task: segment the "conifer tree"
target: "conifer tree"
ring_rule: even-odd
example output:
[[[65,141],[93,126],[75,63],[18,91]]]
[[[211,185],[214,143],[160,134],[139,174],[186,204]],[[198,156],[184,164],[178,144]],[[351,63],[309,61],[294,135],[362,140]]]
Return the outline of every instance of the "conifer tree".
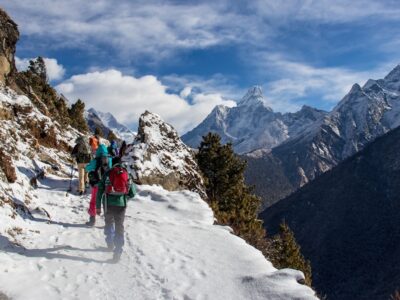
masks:
[[[107,140],[111,142],[113,140],[117,141],[118,139],[118,138],[112,130],[110,130],[107,136]]]
[[[37,60],[30,60],[28,70],[37,75],[45,82],[49,81],[48,80],[47,71],[44,59],[40,56],[35,59]]]
[[[100,127],[96,126],[94,133],[94,134],[99,136],[100,137],[104,137],[104,134]]]
[[[312,282],[311,273],[311,266],[309,261],[306,261],[304,257],[301,253],[301,248],[297,243],[293,233],[286,222],[282,222],[280,225],[279,235],[278,233],[272,240],[272,242],[268,257],[270,258],[276,268],[290,268],[302,271],[305,276],[305,283],[310,286]]]
[[[303,271],[305,275],[305,283],[311,286],[311,267],[309,262],[304,259],[296,242],[293,233],[285,223],[281,225],[280,233],[272,239],[267,239],[262,221],[258,219],[258,214],[261,201],[260,198],[252,194],[252,189],[245,184],[244,177],[244,172],[246,167],[246,163],[236,156],[234,152],[231,144],[222,145],[220,137],[214,133],[208,133],[200,144],[196,158],[204,179],[206,191],[210,204],[219,223],[226,225],[231,226],[235,233],[262,252],[264,256],[268,257],[277,268],[285,268],[289,267]]]
[[[88,130],[88,126],[86,121],[84,117],[85,108],[85,104],[82,100],[78,99],[76,103],[72,104],[70,109],[68,110],[71,121],[71,126],[82,132],[87,132]]]
[[[220,138],[217,134],[211,133],[204,136],[196,156],[201,171],[204,176],[206,191],[211,206],[219,223],[231,226],[236,233],[247,241],[261,250],[265,248],[265,231],[262,226],[262,221],[257,219],[257,215],[260,204],[260,198],[252,194],[251,189],[244,183],[244,172],[246,167],[246,163],[236,156],[230,143],[222,146]]]

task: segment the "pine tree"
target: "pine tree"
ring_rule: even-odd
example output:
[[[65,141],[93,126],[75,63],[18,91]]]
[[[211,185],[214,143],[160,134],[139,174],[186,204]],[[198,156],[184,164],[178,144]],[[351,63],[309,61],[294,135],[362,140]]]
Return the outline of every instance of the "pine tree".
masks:
[[[312,275],[310,262],[305,260],[304,256],[301,253],[301,248],[297,243],[293,233],[286,222],[281,222],[280,227],[279,233],[272,239],[270,247],[268,256],[271,260],[275,267],[280,268],[290,268],[302,271],[305,276],[305,283],[310,286],[312,282]]]
[[[88,126],[84,116],[85,109],[85,105],[83,101],[79,99],[75,102],[77,103],[72,104],[70,109],[68,110],[71,121],[71,126],[82,132],[87,132],[88,130]]]
[[[94,134],[99,136],[100,137],[104,137],[104,134],[100,127],[96,126],[94,133]]]
[[[49,81],[48,80],[47,71],[44,59],[40,56],[35,59],[37,60],[30,60],[28,70],[37,75],[45,82]]]
[[[117,141],[118,139],[118,138],[112,130],[110,130],[107,136],[107,140],[111,142],[112,140]]]
[[[29,65],[27,70],[18,73],[18,78],[17,82],[22,91],[28,95],[32,101],[42,113],[58,121],[63,126],[69,126],[71,123],[66,102],[60,97],[54,88],[52,88],[48,82],[46,66],[43,57],[38,57],[38,58],[29,62]]]
[[[281,225],[280,234],[271,239],[267,239],[266,232],[263,227],[263,222],[257,218],[261,202],[261,199],[252,193],[252,189],[245,184],[244,173],[246,167],[246,163],[236,156],[234,152],[231,144],[222,145],[220,137],[214,133],[208,133],[203,139],[199,147],[196,157],[199,167],[203,175],[205,184],[206,192],[218,223],[230,226],[236,234],[261,251],[265,257],[269,258],[277,268],[285,268],[289,267],[303,271],[305,275],[305,283],[311,286],[311,267],[309,262],[304,259],[296,242],[293,233],[285,223]]]
[[[237,157],[234,152],[231,144],[222,145],[220,138],[217,134],[211,133],[203,137],[196,157],[200,169],[204,177],[206,190],[211,206],[219,223],[231,226],[235,233],[262,251],[266,248],[265,231],[262,225],[262,221],[257,219],[258,210],[261,202],[260,198],[252,194],[252,190],[244,183],[244,173],[246,166],[246,162]]]

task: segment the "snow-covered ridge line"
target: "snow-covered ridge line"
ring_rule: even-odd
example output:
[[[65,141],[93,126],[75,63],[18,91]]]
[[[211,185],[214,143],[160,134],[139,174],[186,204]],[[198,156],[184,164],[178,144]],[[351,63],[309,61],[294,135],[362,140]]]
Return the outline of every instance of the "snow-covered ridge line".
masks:
[[[242,154],[262,148],[271,149],[291,138],[295,137],[319,120],[321,120],[327,113],[323,111],[306,106],[303,106],[301,110],[295,113],[289,113],[283,114],[278,112],[274,112],[271,108],[267,106],[267,100],[263,95],[261,87],[256,86],[249,89],[245,96],[239,101],[237,107],[216,106],[203,122],[191,131],[182,136],[182,140],[191,147],[197,148],[201,141],[202,137],[211,131],[219,134],[223,143],[231,142],[236,152]]]
[[[105,113],[94,109],[95,108],[91,108],[86,112],[85,116],[91,130],[94,131],[96,126],[102,127],[104,126],[107,132],[103,132],[107,136],[109,130],[112,130],[114,134],[122,140],[124,140],[128,143],[130,143],[135,139],[136,133],[131,130],[126,126],[118,122],[116,118],[109,112]],[[103,124],[96,124],[100,121]]]

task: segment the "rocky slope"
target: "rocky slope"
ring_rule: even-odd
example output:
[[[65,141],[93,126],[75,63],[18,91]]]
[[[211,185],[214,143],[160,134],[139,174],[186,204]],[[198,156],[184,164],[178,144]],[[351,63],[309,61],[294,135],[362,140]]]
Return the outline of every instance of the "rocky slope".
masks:
[[[331,112],[308,127],[304,131],[280,144],[268,152],[259,150],[245,156],[250,161],[246,176],[248,183],[256,186],[256,192],[264,198],[265,206],[268,206],[289,194],[363,148],[377,137],[400,125],[400,65],[393,70],[382,80],[369,80],[362,88],[356,83],[351,90],[338,104]],[[264,170],[263,177],[259,176],[260,170]],[[280,174],[279,179],[275,174]]]
[[[294,232],[306,258],[311,260],[313,272],[313,283],[318,291],[328,295],[328,299],[389,299],[389,295],[399,288],[400,277],[398,262],[400,251],[399,243],[400,231],[400,129],[398,128],[377,139],[360,152],[346,160],[330,171],[317,178],[289,197],[276,203],[261,214],[268,232],[272,234],[276,232],[281,221],[285,220]]]
[[[203,122],[191,131],[182,136],[182,140],[191,147],[197,148],[200,143],[202,136],[211,131],[219,134],[223,143],[230,142],[234,145],[234,150],[238,153],[245,153],[259,148],[270,149],[280,144],[289,138],[296,136],[313,123],[325,116],[325,112],[305,106],[297,113],[286,113],[288,114],[275,113],[271,108],[266,105],[266,100],[263,95],[260,87],[256,86],[251,88],[243,98],[238,103],[237,107],[230,108],[222,105],[216,106]]]
[[[170,125],[166,123],[157,115],[147,111],[141,115],[139,122],[138,133],[133,144],[129,145],[125,153],[124,161],[128,162],[136,181],[142,184],[158,184],[169,190],[178,190],[187,189],[198,192],[204,199],[206,197],[202,179],[192,151],[181,140],[175,129]]]
[[[124,125],[118,122],[116,118],[112,114],[108,112],[106,113],[98,111],[91,107],[86,113],[86,119],[90,129],[94,132],[97,126],[101,129],[106,137],[111,129],[115,135],[122,140],[124,140],[128,143],[131,143],[135,137],[136,133],[135,133]]]
[[[8,16],[6,12],[0,8],[0,64],[0,81],[5,82],[8,78],[13,76],[17,71],[15,64],[15,59],[14,57],[16,49],[16,44],[18,40],[19,36],[19,32],[17,26],[12,19]]]

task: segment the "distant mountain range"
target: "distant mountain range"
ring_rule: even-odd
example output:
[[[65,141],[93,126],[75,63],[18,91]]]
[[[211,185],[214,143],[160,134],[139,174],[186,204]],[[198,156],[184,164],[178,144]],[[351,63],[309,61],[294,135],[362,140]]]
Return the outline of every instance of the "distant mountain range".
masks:
[[[109,112],[105,113],[98,111],[91,107],[86,114],[86,119],[89,126],[93,132],[97,126],[101,129],[106,137],[111,129],[115,135],[121,139],[131,143],[137,134],[124,125],[118,122],[116,118]]]
[[[260,214],[270,235],[277,232],[281,221],[285,220],[293,231],[305,257],[311,260],[313,275],[313,283],[321,294],[327,294],[329,300],[365,299],[388,300],[391,293],[400,288],[400,268],[399,263],[400,247],[400,127],[379,138],[378,138],[364,149],[308,184],[287,198],[280,201]]]
[[[252,87],[244,98],[239,102],[237,107],[230,108],[218,105],[200,125],[182,137],[185,142],[193,147],[197,146],[202,136],[210,131],[220,134],[223,142],[232,142],[234,149],[248,161],[246,176],[247,183],[255,186],[256,193],[264,199],[264,208],[283,198],[319,175],[330,169],[346,158],[360,150],[377,137],[400,125],[400,66],[396,66],[384,79],[376,80],[370,80],[362,87],[355,83],[350,91],[337,105],[331,112],[325,112],[309,107],[303,107],[299,112],[282,114],[273,112],[271,108],[267,107],[260,87]]]
[[[309,126],[325,116],[326,112],[305,106],[297,113],[289,113],[283,114],[274,112],[271,108],[266,105],[266,100],[263,95],[261,87],[257,86],[251,88],[243,98],[239,101],[237,106],[232,108],[221,105],[215,107],[203,122],[194,129],[182,136],[182,140],[191,147],[196,148],[200,143],[203,135],[211,131],[218,133],[221,137],[223,143],[230,142],[232,143],[236,152],[241,154],[260,148],[267,150],[272,148],[280,144],[290,138],[298,135]]]

